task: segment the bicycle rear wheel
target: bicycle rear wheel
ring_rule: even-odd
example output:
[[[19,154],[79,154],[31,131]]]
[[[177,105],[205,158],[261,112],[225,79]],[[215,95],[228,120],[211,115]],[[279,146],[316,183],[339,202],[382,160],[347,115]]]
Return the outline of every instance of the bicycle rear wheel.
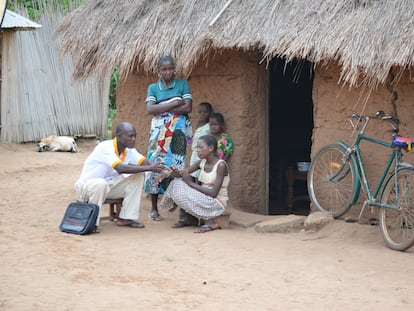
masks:
[[[341,145],[337,144],[323,146],[316,154],[311,163],[308,174],[308,192],[312,203],[317,210],[329,213],[336,218],[346,213],[350,208],[357,189],[356,168],[353,162],[346,158],[346,151]]]
[[[384,189],[381,202],[384,203],[397,206],[396,209],[381,207],[379,211],[379,219],[380,231],[386,245],[393,250],[403,251],[414,245],[414,171],[409,169],[403,169],[398,172],[397,190],[395,184],[395,175],[391,176]],[[398,203],[397,200],[397,192],[398,190]]]

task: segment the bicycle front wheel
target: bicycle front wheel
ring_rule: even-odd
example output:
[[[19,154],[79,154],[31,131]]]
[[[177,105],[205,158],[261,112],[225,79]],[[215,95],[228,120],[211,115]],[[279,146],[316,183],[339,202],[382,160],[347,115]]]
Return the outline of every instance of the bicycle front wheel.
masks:
[[[333,144],[322,147],[317,153],[311,163],[308,174],[308,192],[312,203],[317,210],[329,213],[336,218],[341,216],[347,212],[350,208],[357,189],[356,168],[354,164],[350,159],[346,157],[346,151],[340,144]]]
[[[385,204],[396,206],[396,209],[381,207],[379,211],[379,219],[380,231],[386,245],[393,250],[403,251],[414,245],[414,171],[410,169],[403,169],[398,172],[397,185],[396,182],[395,175],[391,176],[384,189],[381,202]]]

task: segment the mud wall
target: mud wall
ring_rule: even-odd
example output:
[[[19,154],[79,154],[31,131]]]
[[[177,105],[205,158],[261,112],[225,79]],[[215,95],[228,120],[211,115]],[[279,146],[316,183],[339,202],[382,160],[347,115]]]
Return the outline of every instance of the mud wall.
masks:
[[[222,51],[198,62],[188,80],[193,96],[193,111],[190,115],[194,130],[198,120],[197,107],[200,102],[207,101],[212,104],[214,111],[222,113],[225,118],[226,131],[234,142],[235,150],[229,162],[231,175],[231,181],[229,191],[231,206],[247,211],[259,213],[266,213],[267,209],[266,181],[267,129],[266,113],[268,96],[268,74],[264,65],[258,65],[259,56],[253,53],[249,54],[233,51]],[[149,83],[156,81],[157,77],[141,74],[130,75],[127,80],[120,83],[117,90],[117,102],[118,114],[115,124],[122,120],[128,121],[134,124],[137,130],[137,148],[144,154],[146,153],[151,117],[147,114],[145,106],[146,91]]]

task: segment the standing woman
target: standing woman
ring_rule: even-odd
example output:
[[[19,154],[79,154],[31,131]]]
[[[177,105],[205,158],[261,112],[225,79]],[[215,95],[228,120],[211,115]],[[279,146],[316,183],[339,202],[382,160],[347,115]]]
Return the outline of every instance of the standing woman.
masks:
[[[169,56],[162,56],[158,61],[157,67],[159,78],[157,82],[149,85],[147,93],[146,106],[148,112],[153,115],[151,126],[147,158],[152,161],[162,162],[166,167],[174,166],[179,169],[184,169],[186,162],[186,152],[187,144],[191,142],[192,132],[192,128],[188,115],[192,110],[192,96],[187,81],[175,79],[175,64],[173,58]],[[151,211],[148,217],[153,220],[162,220],[158,210],[158,195],[163,194],[168,186],[170,179],[166,177],[160,184],[156,179],[156,174],[152,172],[147,172],[145,179],[144,192],[151,194]]]

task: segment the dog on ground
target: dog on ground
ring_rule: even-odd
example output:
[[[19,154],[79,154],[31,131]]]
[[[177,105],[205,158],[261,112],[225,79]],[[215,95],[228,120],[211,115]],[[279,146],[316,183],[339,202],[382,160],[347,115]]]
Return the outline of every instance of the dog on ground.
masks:
[[[41,140],[38,144],[39,149],[38,150],[39,152],[48,151],[53,151],[53,152],[57,151],[70,152],[74,153],[79,152],[75,139],[71,137],[66,136],[62,136],[53,135],[46,137],[41,139]]]

